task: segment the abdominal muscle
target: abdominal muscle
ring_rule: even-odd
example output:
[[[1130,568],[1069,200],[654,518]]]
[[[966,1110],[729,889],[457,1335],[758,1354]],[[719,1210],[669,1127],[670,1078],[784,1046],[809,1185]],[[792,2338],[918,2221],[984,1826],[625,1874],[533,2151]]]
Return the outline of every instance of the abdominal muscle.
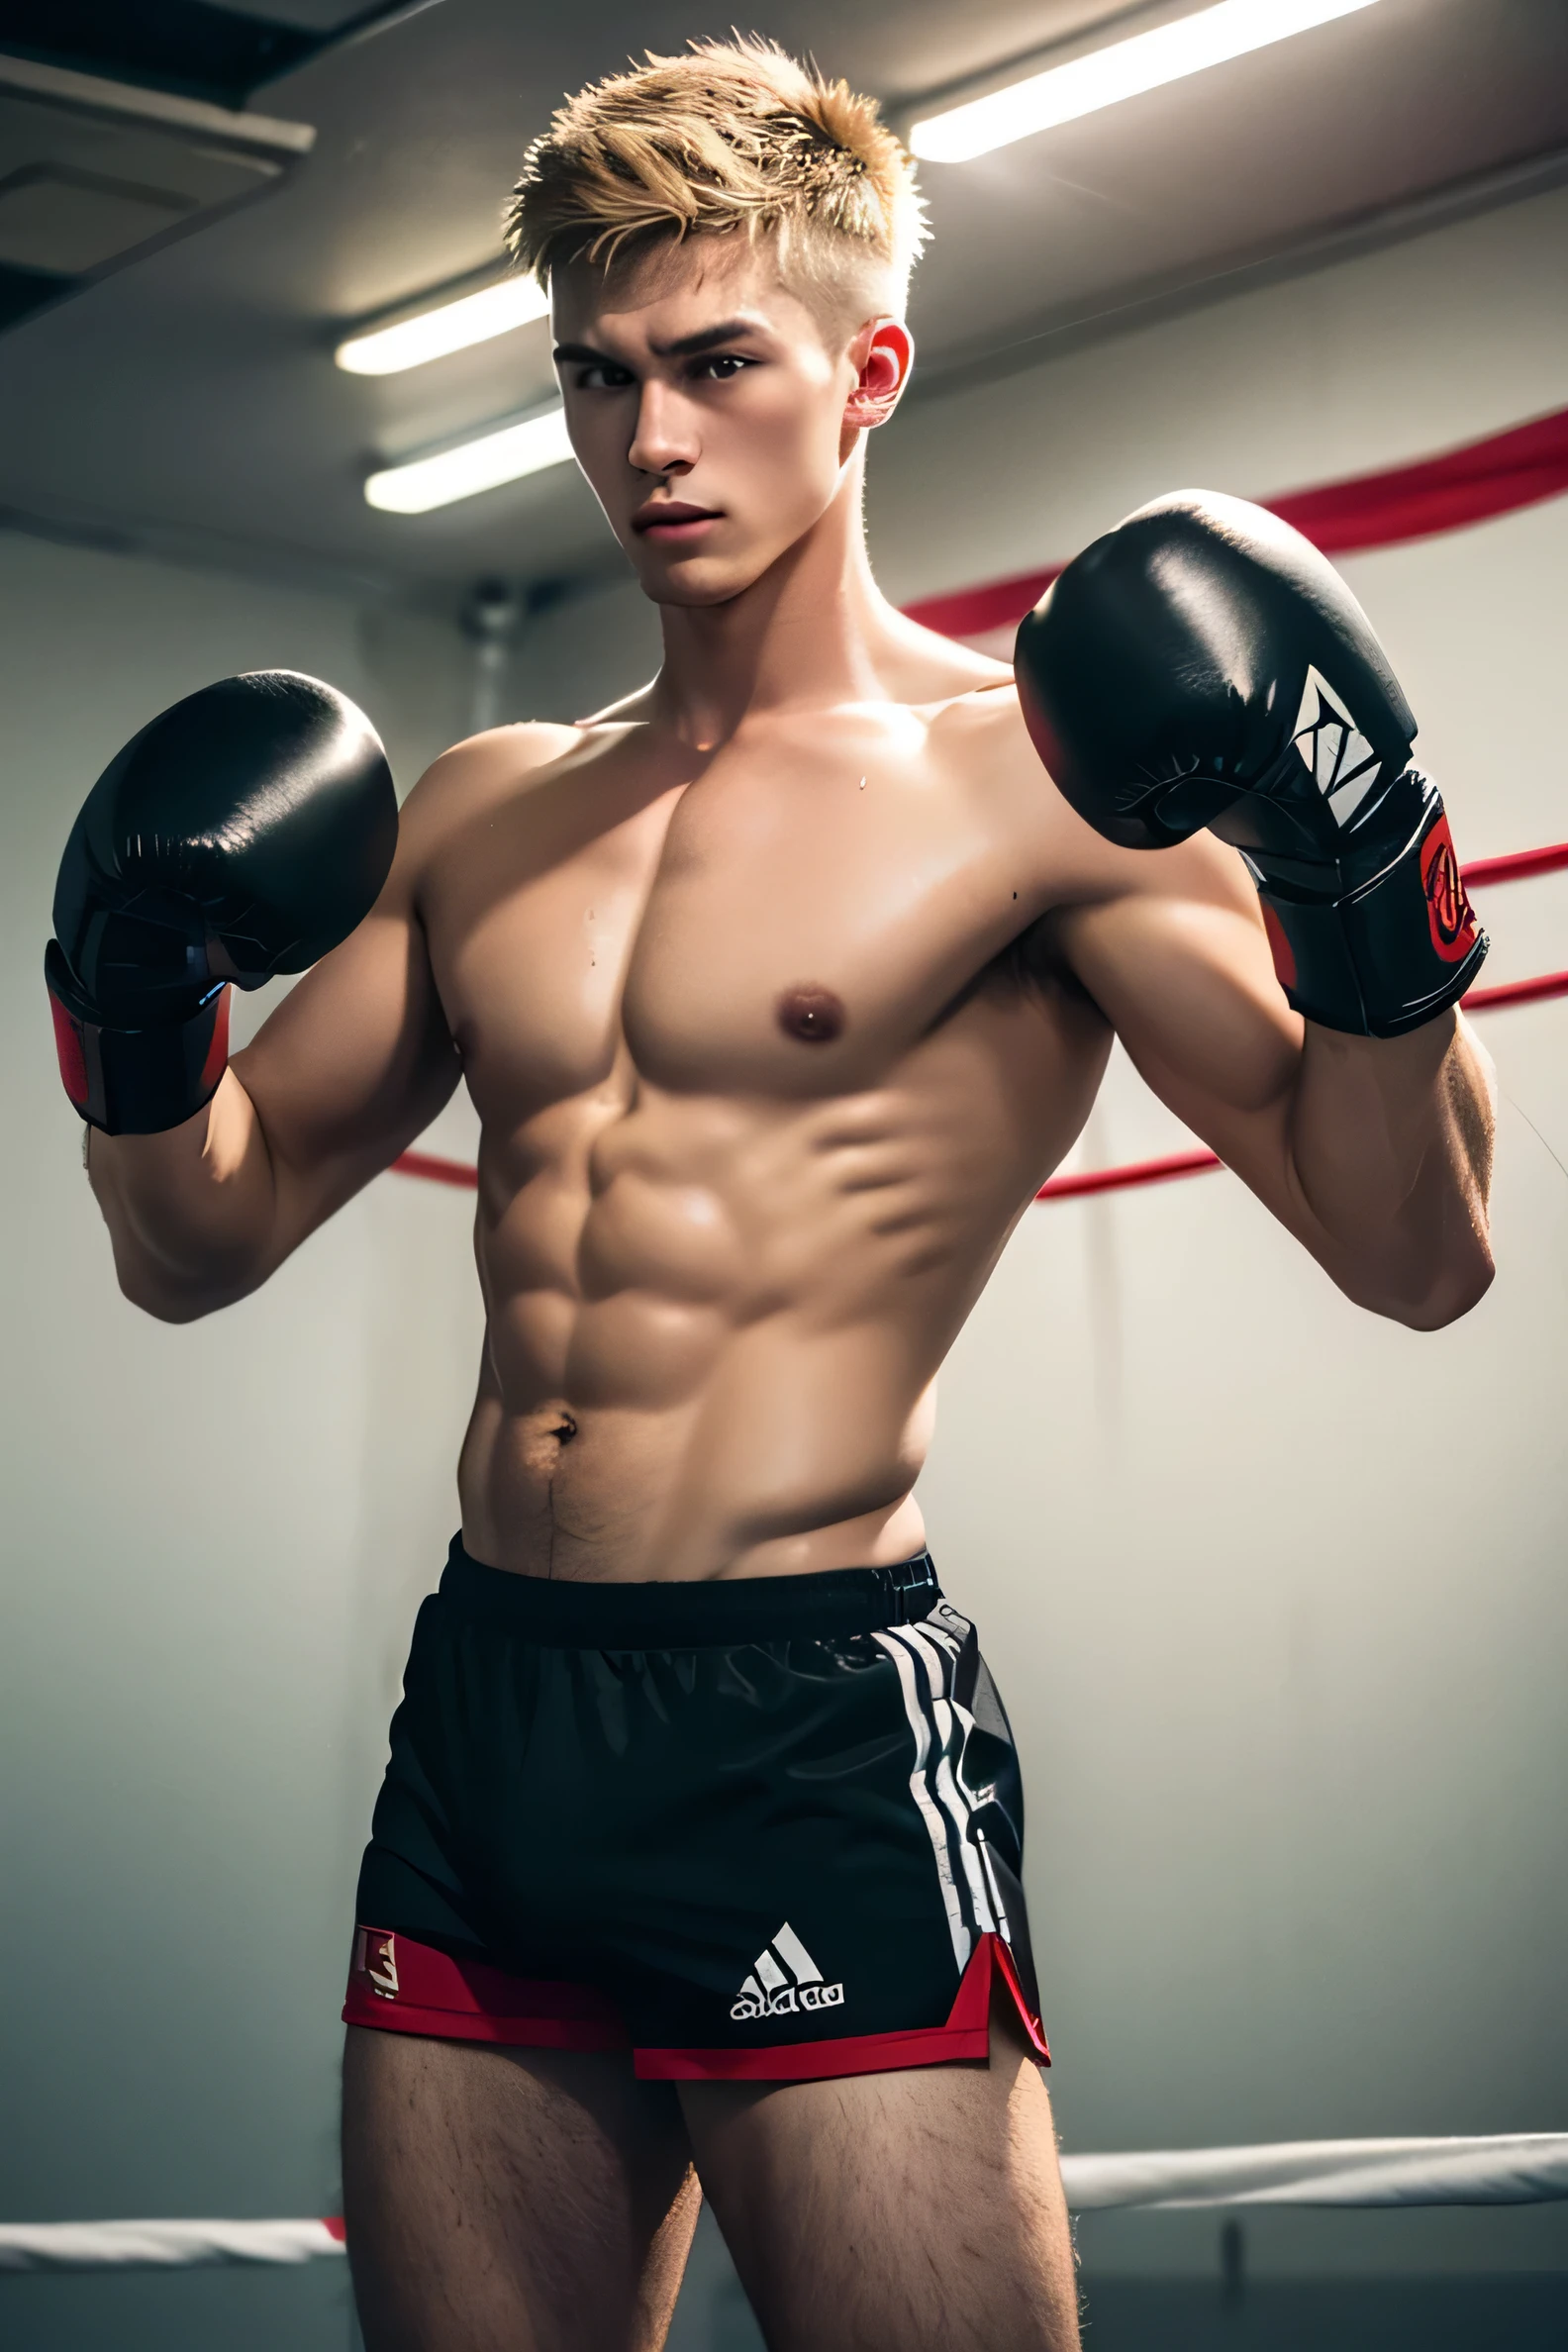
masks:
[[[738,1105],[635,1092],[635,1107],[606,1100],[562,1106],[482,1159],[477,1257],[488,1306],[484,1370],[458,1468],[465,1545],[472,1556],[507,1570],[580,1581],[693,1580],[789,1574],[897,1562],[922,1549],[925,1528],[912,1491],[931,1437],[936,1368],[984,1282],[1047,1153],[1053,1158],[1077,1128],[1084,1105],[1062,1103],[1039,1123],[958,1117],[942,1090],[893,1088],[830,1103]]]
[[[781,1324],[738,1334],[713,1350],[711,1373],[694,1396],[664,1408],[594,1404],[592,1345],[573,1347],[579,1377],[571,1397],[519,1413],[482,1388],[464,1445],[459,1475],[465,1547],[474,1557],[523,1573],[590,1582],[745,1577],[891,1563],[922,1549],[924,1523],[911,1492],[929,1440],[929,1399],[907,1409],[892,1365],[882,1365],[881,1393],[868,1413],[866,1384],[851,1369],[878,1353],[863,1332],[813,1345]]]

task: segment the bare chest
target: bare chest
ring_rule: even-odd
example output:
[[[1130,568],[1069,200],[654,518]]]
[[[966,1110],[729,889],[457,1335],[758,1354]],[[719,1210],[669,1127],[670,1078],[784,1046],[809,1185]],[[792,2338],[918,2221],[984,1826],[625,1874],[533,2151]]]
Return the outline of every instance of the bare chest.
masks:
[[[727,755],[691,783],[654,793],[628,812],[586,776],[571,810],[526,796],[453,849],[431,883],[426,923],[438,982],[481,1116],[511,1125],[561,1100],[637,1082],[680,1093],[807,1098],[874,1085],[925,1034],[1030,918],[1026,860],[1005,819],[928,760],[857,758],[851,750],[784,761]]]

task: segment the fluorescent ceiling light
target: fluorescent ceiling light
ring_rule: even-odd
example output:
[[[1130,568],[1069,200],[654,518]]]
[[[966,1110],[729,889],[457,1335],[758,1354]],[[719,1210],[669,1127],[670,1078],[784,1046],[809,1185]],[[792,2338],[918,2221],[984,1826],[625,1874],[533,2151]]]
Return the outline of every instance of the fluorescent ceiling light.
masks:
[[[548,296],[533,277],[513,276],[439,305],[402,321],[350,338],[336,348],[337,363],[349,372],[371,375],[394,374],[493,338],[547,315]]]
[[[1374,0],[1220,0],[1220,4],[1081,56],[912,124],[909,144],[918,158],[946,162],[966,161],[1023,139],[1374,4]]]
[[[492,431],[447,449],[370,474],[363,487],[367,503],[393,513],[420,514],[527,476],[571,458],[563,408],[558,404],[545,411]]]

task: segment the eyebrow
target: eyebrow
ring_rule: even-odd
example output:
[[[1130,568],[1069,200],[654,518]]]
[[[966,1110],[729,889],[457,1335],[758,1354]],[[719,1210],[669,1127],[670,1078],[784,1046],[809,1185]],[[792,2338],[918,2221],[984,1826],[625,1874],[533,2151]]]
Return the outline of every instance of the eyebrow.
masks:
[[[677,358],[698,355],[759,332],[758,323],[742,319],[733,319],[666,343],[653,343],[651,347],[657,356]],[[564,344],[555,347],[553,355],[556,362],[625,365],[608,354],[584,344]]]

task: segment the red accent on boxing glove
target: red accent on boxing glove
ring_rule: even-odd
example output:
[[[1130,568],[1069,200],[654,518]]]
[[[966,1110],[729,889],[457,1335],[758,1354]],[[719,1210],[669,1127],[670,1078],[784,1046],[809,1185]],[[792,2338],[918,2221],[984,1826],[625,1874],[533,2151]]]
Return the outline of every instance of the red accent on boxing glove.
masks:
[[[204,1099],[208,1099],[216,1089],[228,1064],[231,1000],[230,990],[226,985],[219,994],[211,1039],[198,1081],[205,1091]]]
[[[60,1074],[67,1096],[80,1115],[86,1116],[90,1088],[84,1046],[83,1026],[50,991],[50,1007]]]
[[[1288,993],[1296,987],[1298,977],[1296,960],[1279,915],[1267,899],[1260,898],[1260,910],[1276,975],[1282,988]]]
[[[1462,963],[1478,944],[1479,931],[1465,888],[1446,817],[1442,815],[1421,845],[1420,870],[1427,911],[1429,934],[1434,952],[1446,963]]]

